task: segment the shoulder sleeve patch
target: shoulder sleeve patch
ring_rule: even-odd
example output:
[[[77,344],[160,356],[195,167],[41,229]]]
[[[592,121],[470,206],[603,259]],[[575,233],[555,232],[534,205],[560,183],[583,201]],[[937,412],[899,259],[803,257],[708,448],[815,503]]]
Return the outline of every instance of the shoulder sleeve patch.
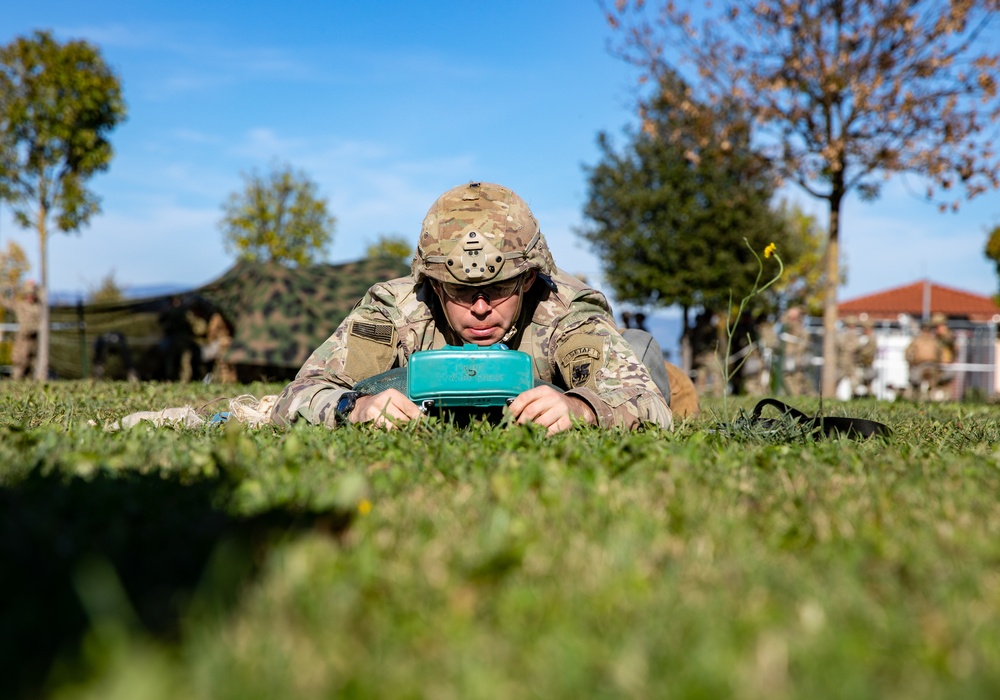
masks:
[[[557,358],[562,370],[563,377],[569,387],[576,388],[594,385],[596,372],[603,366],[603,351],[605,339],[598,335],[580,334],[569,337],[559,348],[557,352]]]
[[[392,345],[394,340],[395,333],[393,324],[389,322],[377,322],[362,320],[355,320],[351,324],[349,335],[385,345]]]
[[[604,341],[600,336],[586,336],[572,337],[562,344],[558,352],[558,359],[561,365],[566,367],[580,360],[587,358],[594,360],[600,360]]]
[[[352,321],[346,342],[347,350],[344,366],[344,372],[354,383],[390,369],[395,361],[397,334],[394,326],[391,322],[356,319]]]

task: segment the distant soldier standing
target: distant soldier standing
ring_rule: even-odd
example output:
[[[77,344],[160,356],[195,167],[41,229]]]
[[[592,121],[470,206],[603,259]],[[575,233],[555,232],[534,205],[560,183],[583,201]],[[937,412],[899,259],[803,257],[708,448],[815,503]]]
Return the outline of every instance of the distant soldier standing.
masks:
[[[873,383],[877,375],[874,365],[877,354],[877,343],[874,333],[874,327],[871,321],[866,319],[862,323],[862,334],[858,341],[857,360],[858,369],[860,377],[858,386],[855,393],[862,396],[871,396],[873,392]]]
[[[750,394],[765,395],[771,393],[772,364],[778,352],[778,339],[774,323],[765,317],[757,325],[756,353],[746,364],[745,368],[749,376],[748,389]]]
[[[784,350],[783,383],[789,395],[796,396],[815,395],[815,390],[808,374],[809,364],[809,336],[803,321],[800,307],[790,307],[785,313],[780,336]]]
[[[860,346],[860,338],[857,332],[859,321],[857,317],[849,316],[844,320],[844,324],[837,336],[838,398],[847,399],[853,397],[859,380],[858,373],[858,353]]]
[[[720,328],[722,321],[718,315],[706,310],[696,316],[692,333],[692,346],[694,357],[695,381],[696,391],[699,396],[722,396],[726,389],[720,358],[721,336]]]
[[[169,306],[160,315],[158,321],[164,334],[160,342],[162,362],[162,380],[188,382],[193,378],[195,369],[201,364],[200,347],[195,339],[195,331],[192,325],[192,317],[180,296],[170,297]]]
[[[905,356],[909,366],[909,383],[914,393],[914,398],[920,399],[929,398],[934,389],[938,386],[940,379],[940,364],[943,358],[942,346],[939,342],[930,320],[925,320],[921,325],[920,331],[909,344],[905,352]]]
[[[938,381],[937,387],[943,389],[950,386],[955,374],[954,370],[951,366],[956,360],[956,344],[955,337],[948,324],[947,316],[940,312],[935,312],[931,317],[931,322],[934,326],[935,334],[940,350],[940,361]],[[948,393],[946,389],[939,398],[943,399]]]
[[[40,326],[41,312],[36,282],[30,280],[26,283],[22,292],[11,301],[4,299],[4,306],[12,311],[16,316],[18,327],[15,337],[12,350],[12,379],[19,379],[31,376],[31,371],[37,358],[38,346],[38,334]]]
[[[931,317],[931,322],[934,327],[937,340],[941,348],[941,362],[945,364],[949,364],[955,361],[955,338],[948,324],[947,318],[942,312],[935,312]]]
[[[225,359],[232,342],[232,331],[222,314],[216,311],[212,315],[208,322],[206,336],[207,345],[202,352],[202,359],[206,361],[212,361],[212,381],[218,383],[235,383],[237,379],[236,368]]]

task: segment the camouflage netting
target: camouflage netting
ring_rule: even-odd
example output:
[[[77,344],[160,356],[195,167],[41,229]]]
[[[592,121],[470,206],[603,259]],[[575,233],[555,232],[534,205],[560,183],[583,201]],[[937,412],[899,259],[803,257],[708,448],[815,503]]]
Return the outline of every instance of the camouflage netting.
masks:
[[[105,377],[124,378],[130,366],[139,379],[177,379],[179,346],[206,348],[205,328],[212,313],[219,312],[232,330],[232,343],[222,359],[235,367],[241,382],[260,379],[281,380],[291,378],[315,348],[327,338],[372,284],[409,274],[407,263],[383,257],[339,265],[319,264],[295,269],[276,264],[239,263],[210,284],[186,292],[113,304],[54,306],[51,312],[52,324],[50,363],[54,375],[65,378],[92,376],[96,360],[103,356]],[[212,368],[210,363],[203,361],[190,368],[192,379],[199,379]]]

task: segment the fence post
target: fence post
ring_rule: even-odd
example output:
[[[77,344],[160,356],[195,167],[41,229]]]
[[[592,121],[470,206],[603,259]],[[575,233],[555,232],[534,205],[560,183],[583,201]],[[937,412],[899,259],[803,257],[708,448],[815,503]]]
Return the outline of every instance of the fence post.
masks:
[[[90,378],[89,355],[87,347],[86,328],[84,310],[82,299],[78,299],[77,306],[78,334],[80,348],[81,368],[81,377],[85,379]]]

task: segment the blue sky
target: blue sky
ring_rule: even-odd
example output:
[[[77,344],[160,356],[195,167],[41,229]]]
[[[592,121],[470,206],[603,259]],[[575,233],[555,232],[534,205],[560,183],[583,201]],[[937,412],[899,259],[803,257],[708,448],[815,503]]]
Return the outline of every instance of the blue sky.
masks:
[[[427,207],[444,190],[471,179],[498,182],[517,190],[532,206],[560,266],[601,286],[600,263],[573,230],[581,227],[586,188],[584,165],[597,163],[596,134],[602,130],[617,135],[634,120],[634,70],[608,53],[609,33],[597,4],[588,0],[510,0],[500,3],[312,0],[296,2],[93,2],[7,2],[0,23],[0,44],[36,29],[52,29],[58,39],[82,38],[96,44],[121,77],[130,117],[111,135],[116,154],[109,171],[91,180],[104,212],[79,234],[53,236],[50,245],[50,288],[63,291],[92,289],[111,271],[120,285],[141,286],[165,283],[196,286],[216,278],[231,265],[218,226],[223,201],[242,186],[241,174],[280,161],[307,172],[339,221],[326,259],[336,262],[358,259],[380,233],[401,234],[413,240]],[[895,178],[873,205],[849,198],[842,219],[848,282],[839,292],[842,300],[922,278],[989,295],[999,287],[994,267],[982,254],[987,228],[1000,223],[1000,195],[994,193],[970,202],[957,214],[941,214],[912,194],[920,185]],[[32,233],[15,228],[8,207],[0,209],[0,247],[13,238],[35,259],[37,244]],[[822,205],[791,189],[787,194],[826,220]]]

